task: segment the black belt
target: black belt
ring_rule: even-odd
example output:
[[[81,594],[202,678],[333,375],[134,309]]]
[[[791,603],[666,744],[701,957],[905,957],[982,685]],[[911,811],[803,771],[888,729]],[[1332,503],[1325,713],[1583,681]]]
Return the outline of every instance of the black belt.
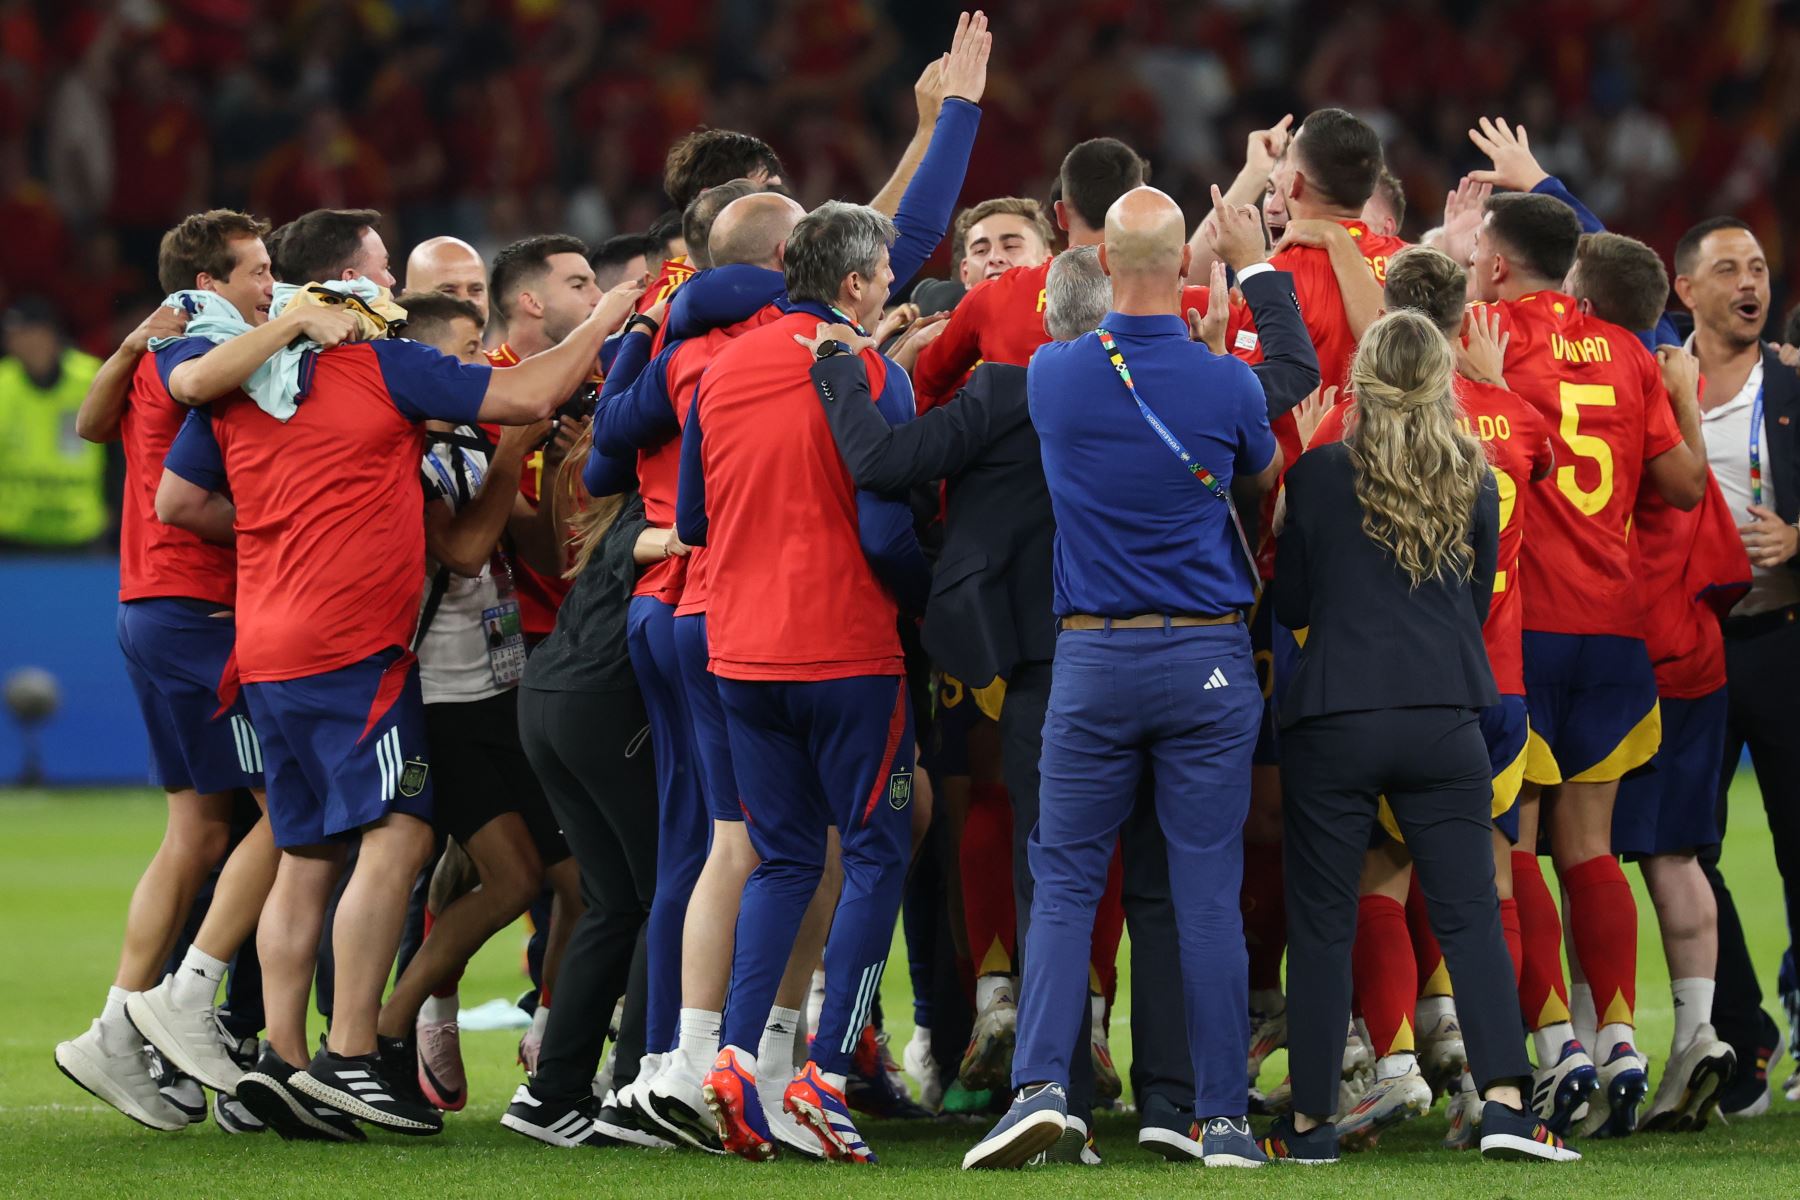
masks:
[[[1726,637],[1734,639],[1754,638],[1800,623],[1800,603],[1754,615],[1729,617],[1723,623],[1722,628]]]

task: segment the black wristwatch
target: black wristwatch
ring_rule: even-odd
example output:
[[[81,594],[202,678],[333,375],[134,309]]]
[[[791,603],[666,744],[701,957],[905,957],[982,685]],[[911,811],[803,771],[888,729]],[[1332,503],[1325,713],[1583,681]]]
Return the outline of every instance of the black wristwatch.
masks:
[[[836,339],[825,339],[818,344],[815,350],[815,361],[822,361],[841,354],[847,354],[851,352],[851,348],[845,343]]]
[[[632,332],[640,325],[644,327],[646,333],[653,337],[659,331],[660,325],[652,318],[642,313],[632,314],[625,325],[624,331],[627,335]]]

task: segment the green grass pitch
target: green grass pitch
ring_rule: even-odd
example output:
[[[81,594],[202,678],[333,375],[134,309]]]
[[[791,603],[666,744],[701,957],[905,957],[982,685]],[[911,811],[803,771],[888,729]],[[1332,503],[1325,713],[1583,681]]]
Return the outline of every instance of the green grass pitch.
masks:
[[[1003,1175],[960,1174],[959,1156],[986,1128],[975,1122],[868,1123],[863,1130],[883,1161],[872,1170],[785,1161],[760,1166],[693,1155],[618,1149],[561,1153],[504,1131],[497,1120],[521,1076],[512,1059],[516,1033],[469,1033],[464,1042],[473,1098],[436,1139],[418,1140],[375,1134],[365,1146],[282,1144],[271,1135],[230,1138],[207,1123],[173,1136],[142,1129],[101,1105],[61,1076],[52,1063],[53,1043],[81,1031],[97,1012],[115,967],[125,899],[161,834],[162,804],[148,792],[0,793],[0,1197],[128,1196],[237,1197],[461,1197],[806,1195],[821,1187],[833,1196],[1140,1196],[1191,1190],[1223,1195],[1528,1197],[1791,1196],[1800,1188],[1800,1107],[1780,1101],[1771,1116],[1694,1135],[1579,1146],[1589,1157],[1571,1169],[1495,1164],[1441,1151],[1442,1109],[1387,1136],[1378,1150],[1324,1170],[1212,1171],[1166,1164],[1136,1149],[1130,1117],[1102,1117],[1098,1126],[1103,1168],[1047,1168]],[[1777,878],[1752,779],[1741,777],[1725,864],[1767,988],[1785,935]],[[1655,923],[1640,888],[1640,1044],[1659,1071],[1670,1032],[1670,1005]],[[465,1005],[520,992],[520,932],[509,929],[477,958],[461,987]],[[883,997],[898,1051],[912,1025],[903,945],[898,938]],[[1121,1069],[1129,1061],[1129,996],[1121,992],[1112,1027]],[[1278,1054],[1264,1082],[1272,1085],[1284,1068]]]

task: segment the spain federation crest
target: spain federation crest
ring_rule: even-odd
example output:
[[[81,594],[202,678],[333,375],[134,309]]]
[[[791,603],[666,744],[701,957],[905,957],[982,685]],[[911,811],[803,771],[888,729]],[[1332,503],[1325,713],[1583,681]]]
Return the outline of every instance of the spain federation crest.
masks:
[[[429,767],[427,762],[417,759],[411,759],[404,762],[398,786],[398,790],[401,795],[409,798],[418,796],[424,788],[428,775]]]
[[[893,773],[890,777],[888,792],[888,804],[895,810],[904,810],[910,802],[912,797],[913,778],[911,770],[905,769]]]

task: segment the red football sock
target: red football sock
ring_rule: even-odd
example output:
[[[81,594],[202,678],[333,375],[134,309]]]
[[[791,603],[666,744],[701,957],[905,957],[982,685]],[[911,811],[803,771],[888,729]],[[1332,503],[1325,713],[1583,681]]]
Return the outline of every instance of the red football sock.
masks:
[[[1399,902],[1382,895],[1363,895],[1359,901],[1357,929],[1352,958],[1354,986],[1360,1001],[1361,1015],[1369,1031],[1372,1052],[1379,1057],[1414,1050],[1413,1010],[1418,988],[1413,949],[1409,941],[1406,910]]]
[[[1017,924],[1012,871],[1012,806],[1005,786],[995,783],[978,783],[973,786],[959,853],[965,925],[976,975],[1011,973],[1014,967]]]
[[[1244,873],[1240,896],[1249,961],[1249,988],[1253,991],[1281,989],[1281,965],[1286,943],[1286,935],[1282,847],[1277,843],[1263,845],[1245,842],[1244,851]]]
[[[1636,956],[1638,932],[1636,900],[1617,860],[1608,854],[1581,862],[1560,875],[1567,895],[1568,920],[1574,951],[1593,994],[1598,1023],[1634,1025]]]
[[[1536,854],[1515,850],[1512,854],[1513,889],[1520,920],[1522,954],[1519,993],[1522,1015],[1528,1029],[1534,1030],[1569,1020],[1568,993],[1563,969],[1561,924],[1557,908],[1543,877]]]
[[[1425,901],[1416,870],[1411,878],[1406,905],[1406,917],[1415,961],[1421,996],[1445,996],[1453,994],[1451,984],[1440,947],[1431,928]]]
[[[1090,963],[1090,992],[1103,996],[1110,1013],[1117,985],[1117,958],[1124,927],[1124,913],[1122,905],[1122,852],[1116,845],[1109,869],[1105,888],[1097,910],[1092,932],[1092,945]]]
[[[458,993],[458,986],[463,975],[465,967],[459,966],[452,975],[445,980],[430,994],[434,997],[443,998],[454,996]],[[438,916],[428,906],[424,911],[423,922],[423,937],[428,939]]]
[[[1516,898],[1509,897],[1499,901],[1502,930],[1513,965],[1516,986],[1521,976],[1523,955],[1520,913]]]

